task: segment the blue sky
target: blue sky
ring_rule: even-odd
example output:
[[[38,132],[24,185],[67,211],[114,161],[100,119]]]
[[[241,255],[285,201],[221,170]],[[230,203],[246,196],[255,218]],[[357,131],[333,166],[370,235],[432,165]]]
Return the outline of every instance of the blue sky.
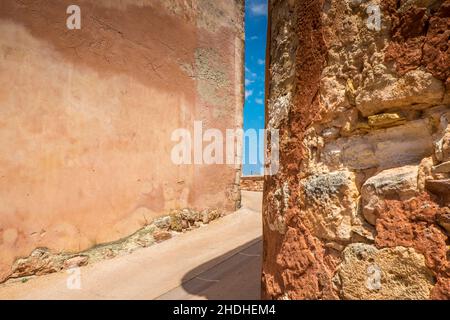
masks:
[[[252,128],[257,130],[264,129],[264,97],[265,59],[266,39],[267,25],[267,0],[247,0],[245,14],[245,34],[246,38],[245,59],[245,93],[244,118],[244,130]],[[260,174],[262,170],[262,163],[254,164],[248,164],[250,148],[247,146],[244,151],[245,158],[243,166],[243,175]]]

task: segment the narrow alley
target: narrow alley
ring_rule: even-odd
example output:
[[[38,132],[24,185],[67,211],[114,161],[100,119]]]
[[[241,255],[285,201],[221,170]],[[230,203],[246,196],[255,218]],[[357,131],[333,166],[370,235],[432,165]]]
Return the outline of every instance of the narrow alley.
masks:
[[[237,212],[228,215],[202,228],[182,234],[164,242],[142,249],[130,254],[103,261],[80,268],[81,289],[68,289],[67,284],[70,274],[63,272],[34,278],[24,283],[18,281],[5,284],[0,287],[0,299],[164,299],[168,300],[189,299],[260,299],[260,278],[262,245],[261,212],[262,193],[258,192],[242,191],[242,208]]]

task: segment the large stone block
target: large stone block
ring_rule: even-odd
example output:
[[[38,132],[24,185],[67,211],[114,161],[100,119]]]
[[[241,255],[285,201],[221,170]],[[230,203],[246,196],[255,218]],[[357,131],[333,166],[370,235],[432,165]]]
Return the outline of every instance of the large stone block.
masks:
[[[345,299],[350,299],[354,300],[359,299],[367,300],[380,299],[392,300],[400,299],[405,300],[428,299],[434,283],[433,273],[426,267],[424,256],[418,253],[412,248],[399,247],[387,248],[379,250],[375,246],[358,243],[349,245],[344,251],[342,264],[338,268],[338,275],[340,283],[340,295]]]
[[[359,195],[355,183],[355,175],[347,171],[340,171],[330,173],[322,174],[304,179],[300,183],[300,201],[299,205],[302,210],[301,216],[303,223],[311,229],[316,237],[332,241],[348,241],[351,237],[352,225],[356,219],[357,211],[357,199]]]
[[[394,168],[382,171],[376,175],[368,179],[363,185],[361,189],[362,204],[363,206],[362,212],[367,221],[373,225],[376,225],[376,220],[383,208],[384,204],[384,200],[389,199],[402,200],[406,200],[418,194],[418,166],[406,166],[404,167]]]
[[[364,116],[368,116],[392,109],[400,109],[405,108],[410,110],[420,108],[424,109],[431,106],[441,103],[444,96],[445,88],[443,82],[435,78],[432,74],[419,70],[415,70],[409,72],[402,77],[391,81],[360,89],[356,98],[356,106]]]
[[[410,121],[403,125],[386,129],[372,131],[367,134],[362,136],[358,135],[344,138],[340,138],[333,142],[326,144],[321,154],[321,160],[326,164],[333,166],[340,164],[350,169],[366,169],[378,167],[383,168],[387,168],[410,164],[419,163],[421,159],[433,153],[433,139],[429,128],[428,121],[424,119]]]

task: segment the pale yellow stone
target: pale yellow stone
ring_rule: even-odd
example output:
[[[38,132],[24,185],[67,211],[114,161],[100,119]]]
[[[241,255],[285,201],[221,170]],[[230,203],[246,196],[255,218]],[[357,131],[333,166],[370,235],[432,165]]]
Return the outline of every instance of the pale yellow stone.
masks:
[[[357,202],[358,192],[355,183],[355,177],[354,173],[347,171],[338,171],[333,173],[322,174],[302,180],[300,184],[300,206],[302,210],[302,220],[314,234],[315,236],[332,241],[347,240],[351,240],[352,223],[355,219],[357,214]]]
[[[390,300],[402,299],[403,300],[410,300],[429,299],[430,294],[434,281],[432,273],[425,265],[425,259],[423,255],[418,253],[412,248],[399,247],[378,249],[375,246],[359,243],[348,245],[343,254],[343,262],[338,268],[338,275],[340,279],[341,288],[341,296],[345,299],[356,300],[360,299],[369,300],[381,299]]]
[[[362,212],[364,217],[370,224],[375,225],[380,210],[383,210],[383,200],[388,198],[391,199],[406,200],[416,195],[418,191],[418,166],[404,166],[385,170],[370,178],[362,185],[361,192]]]
[[[377,128],[389,127],[402,124],[405,123],[406,119],[398,114],[399,113],[385,113],[381,114],[375,115],[368,117],[368,122],[369,126]]]
[[[364,136],[356,135],[340,138],[334,141],[328,142],[321,151],[320,159],[326,165],[336,167],[338,163],[349,169],[388,168],[396,167],[413,163],[418,163],[425,157],[432,155],[433,151],[433,138],[429,130],[428,122],[424,119],[409,121],[403,125],[379,130],[373,130]],[[442,154],[446,154],[445,151],[446,144],[442,143]]]
[[[373,83],[359,89],[356,101],[357,108],[361,111],[364,116],[372,115],[384,111],[395,108],[410,109],[412,105],[419,104],[423,104],[423,109],[441,103],[444,96],[445,88],[443,82],[435,78],[429,73],[417,69],[409,72],[399,79],[393,78],[386,81],[380,81]]]

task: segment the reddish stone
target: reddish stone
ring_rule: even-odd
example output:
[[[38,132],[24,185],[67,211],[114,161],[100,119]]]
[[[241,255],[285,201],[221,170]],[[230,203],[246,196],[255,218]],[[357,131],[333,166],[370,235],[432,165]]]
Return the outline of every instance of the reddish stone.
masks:
[[[431,293],[431,294],[430,298],[436,300],[450,300],[450,278],[441,278],[439,277],[437,282]]]
[[[331,281],[334,269],[329,267],[337,263],[333,254],[324,249],[321,242],[310,233],[298,220],[299,212],[297,204],[298,197],[294,192],[290,195],[287,208],[275,191],[282,189],[287,185],[289,190],[295,190],[298,185],[298,175],[300,171],[300,166],[304,153],[304,146],[302,142],[306,128],[314,121],[320,117],[320,107],[318,95],[322,70],[326,64],[327,48],[324,38],[322,19],[323,0],[310,0],[293,3],[292,14],[295,18],[294,27],[296,31],[299,49],[296,55],[295,63],[296,67],[295,82],[297,89],[289,116],[288,125],[280,127],[280,170],[276,176],[267,176],[264,188],[264,245],[262,287],[262,298],[267,299],[278,299],[287,297],[291,299],[334,299],[339,297],[333,290]],[[286,224],[286,234],[270,230],[267,221],[275,221],[281,213],[284,217]],[[268,53],[271,50],[269,41]]]
[[[319,97],[320,82],[328,51],[335,37],[340,36],[334,22],[326,23],[323,17],[333,14],[345,24],[346,8],[337,8],[335,12],[331,9],[336,2],[306,1],[280,1],[271,3],[269,10],[269,37],[267,81],[269,107],[283,92],[293,94],[288,115],[282,121],[280,132],[280,169],[277,176],[266,176],[264,191],[264,243],[262,289],[264,299],[330,299],[339,297],[333,282],[333,276],[341,260],[339,251],[325,248],[324,239],[316,238],[302,221],[303,214],[298,193],[300,177],[312,173],[302,171],[306,151],[305,131],[315,132],[312,123],[322,124]],[[387,200],[383,205],[376,226],[375,244],[380,248],[401,246],[413,248],[424,255],[426,264],[436,278],[437,283],[430,297],[444,299],[448,296],[450,270],[447,255],[447,234],[437,223],[443,209],[435,198],[428,194],[423,194],[407,201]],[[389,15],[392,19],[392,37],[386,53],[386,60],[395,62],[398,73],[402,75],[418,68],[425,69],[441,80],[446,81],[450,74],[448,48],[448,19],[447,10],[449,1],[439,2],[431,9],[413,7],[403,12],[398,11],[400,2],[396,0],[383,0],[383,16]],[[276,60],[276,50],[284,52],[287,40],[295,44],[295,52],[285,50],[296,55],[294,60],[290,54],[284,66]],[[295,69],[294,80],[284,87],[273,79],[284,71],[282,67]],[[290,12],[289,28],[284,28],[282,21],[286,12]],[[321,147],[311,142],[311,159]],[[343,72],[336,77],[344,82]],[[317,152],[317,163],[321,160],[321,153]],[[322,166],[318,167],[317,174],[322,173]],[[270,120],[274,113],[266,112]],[[330,57],[337,58],[336,50]],[[338,39],[345,44],[345,39]],[[349,44],[355,41],[348,39]],[[338,244],[344,246],[348,243]]]
[[[379,217],[376,222],[376,226],[377,234],[375,239],[375,243],[379,248],[401,246],[408,247],[412,247],[424,255],[427,265],[434,273],[438,279],[437,284],[432,293],[432,298],[443,297],[450,292],[448,282],[450,279],[450,265],[447,255],[447,235],[436,223],[443,209],[426,193],[407,201],[389,200],[385,200],[385,211],[381,212]]]
[[[446,1],[440,5],[437,9],[427,11],[427,8],[420,8],[413,6],[401,14],[398,10],[397,1],[393,0],[383,0],[383,7],[385,11],[392,19],[392,41],[388,47],[386,53],[386,61],[395,61],[397,72],[402,75],[421,66],[424,67],[438,79],[449,82],[450,73],[450,1]]]
[[[280,238],[276,233],[264,229],[265,235],[270,236],[276,241],[269,245],[265,241],[264,246],[265,249],[264,254],[265,262],[262,279],[263,299],[279,299],[283,298],[296,299],[337,299],[339,295],[334,291],[332,283],[333,271],[340,261],[338,257],[332,252],[324,249],[320,241],[311,235],[308,230],[299,226],[295,228],[289,227],[283,238]],[[275,258],[274,263],[268,263],[267,257]]]

